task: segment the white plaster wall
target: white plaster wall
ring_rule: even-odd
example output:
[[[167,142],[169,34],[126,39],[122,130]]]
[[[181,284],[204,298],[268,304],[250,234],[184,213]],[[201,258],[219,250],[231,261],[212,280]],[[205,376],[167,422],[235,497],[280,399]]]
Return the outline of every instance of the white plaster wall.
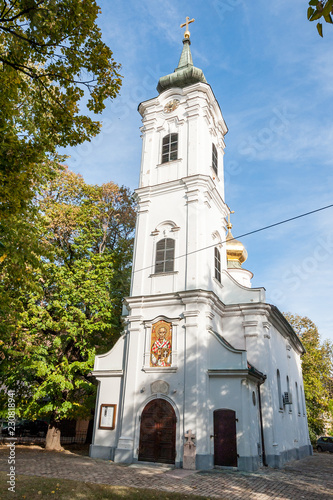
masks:
[[[94,366],[94,370],[123,370],[123,353],[125,340],[125,336],[121,336],[111,350],[104,354],[98,355],[95,358]]]
[[[154,396],[151,392],[151,382],[163,379],[170,387],[168,395],[164,396],[174,407],[179,417],[177,424],[177,436],[182,436],[190,429],[196,434],[197,454],[206,455],[212,453],[210,435],[214,433],[206,431],[213,426],[212,409],[223,408],[237,409],[239,419],[239,440],[247,428],[252,425],[252,420],[256,420],[256,427],[252,437],[242,444],[241,452],[247,456],[255,450],[255,456],[257,452],[258,435],[257,410],[247,409],[248,401],[255,387],[242,386],[241,379],[228,378],[218,382],[208,376],[208,369],[223,369],[244,370],[244,377],[247,370],[246,352],[236,351],[226,348],[210,331],[214,319],[220,324],[220,315],[212,313],[212,301],[208,300],[207,295],[193,292],[192,296],[185,294],[170,296],[145,298],[144,304],[137,298],[128,298],[131,308],[129,342],[129,355],[126,373],[126,392],[124,404],[124,415],[121,433],[121,442],[132,443],[134,458],[137,458],[140,426],[138,420],[145,405]],[[148,360],[145,368],[145,352],[150,344],[150,330],[149,323],[162,315],[173,322],[173,351],[175,350],[172,369],[150,369]],[[177,451],[179,460],[182,453],[182,442],[180,438]],[[144,326],[142,319],[149,320],[147,330]]]
[[[226,270],[226,244],[218,245],[221,256],[222,275],[220,284],[214,277],[214,246],[220,241],[224,241],[226,207],[223,201],[214,190],[212,182],[208,177],[199,176],[176,181],[167,185],[160,186],[138,190],[139,201],[131,295],[135,296],[165,293],[193,289],[212,290],[225,304],[249,302],[261,302],[265,300],[264,288],[250,289],[237,283]],[[175,240],[175,260],[174,273],[170,273],[155,275],[155,267],[156,245],[159,240],[167,237]]]
[[[129,353],[125,377],[126,390],[123,405],[123,415],[122,426],[120,430],[120,441],[118,446],[119,450],[124,446],[132,450],[134,458],[138,457],[139,436],[140,430],[139,419],[145,405],[155,396],[151,391],[151,385],[154,381],[163,380],[169,384],[169,394],[160,396],[169,401],[173,406],[178,417],[177,428],[177,460],[180,460],[180,437],[183,415],[182,408],[184,396],[184,368],[183,363],[177,364],[177,371],[171,371],[167,369],[150,368],[149,359],[145,354],[150,348],[150,338],[146,338],[148,330],[150,335],[150,328],[145,328],[143,319],[151,321],[158,316],[165,315],[169,318],[177,318],[181,311],[175,300],[173,304],[166,300],[164,307],[161,303],[147,300],[143,305],[140,301],[131,305],[131,316],[128,317],[129,325],[128,341]],[[184,334],[181,321],[178,325],[174,325],[173,332],[172,345],[176,352],[173,361],[183,358]]]
[[[249,362],[257,369],[267,376],[265,383],[261,386],[262,402],[266,448],[266,454],[275,455],[294,448],[299,448],[309,444],[304,398],[304,392],[301,369],[300,353],[297,347],[287,333],[272,325],[269,321],[269,309],[251,309],[245,305],[233,310],[227,309],[226,315],[223,319],[222,334],[233,346],[239,349],[246,349]],[[277,368],[280,372],[282,394],[287,391],[287,382],[286,378],[288,375],[293,399],[293,405],[284,405],[282,411],[279,407],[277,379]],[[298,386],[299,398],[299,413],[295,386],[296,381]]]
[[[142,129],[143,145],[140,183],[140,187],[157,184],[178,178],[201,174],[212,176],[222,198],[224,198],[223,154],[225,146],[224,139],[227,129],[219,107],[211,88],[208,84],[198,83],[182,89],[176,88],[167,90],[155,98],[140,104],[139,109],[142,116],[143,125]],[[179,153],[177,162],[171,162],[167,165],[161,166],[161,160],[162,138],[169,133],[179,133]],[[216,146],[218,153],[218,177],[211,168],[212,163],[212,142]],[[177,109],[171,113],[166,113],[163,108],[167,102],[176,98],[180,103]]]
[[[253,274],[249,271],[243,268],[230,268],[229,270],[228,268],[228,273],[241,285],[246,287],[251,288],[251,280],[253,276]]]
[[[179,416],[177,423],[177,452],[179,461],[182,455],[182,442],[180,438],[186,431],[190,429],[197,434],[197,452],[209,454],[209,437],[206,433],[208,414],[208,405],[207,401],[208,383],[207,368],[208,364],[209,334],[206,328],[206,314],[207,306],[205,301],[199,300],[195,297],[186,304],[180,297],[171,299],[169,295],[163,300],[146,300],[143,305],[139,300],[135,303],[135,299],[128,299],[131,303],[131,310],[129,334],[129,355],[126,373],[126,391],[123,409],[123,420],[120,441],[131,442],[133,447],[134,458],[137,458],[140,426],[137,424],[143,408],[153,395],[151,391],[151,383],[161,379],[169,384],[169,393],[165,397],[174,407],[176,412]],[[145,351],[150,348],[150,326],[146,330],[142,319],[151,321],[162,314],[173,321],[173,365],[171,369],[151,369],[149,365],[149,357],[145,356]],[[148,361],[144,367],[145,359]]]
[[[267,374],[267,387],[263,387],[263,403],[267,417],[266,419],[266,425],[272,437],[270,441],[272,445],[271,449],[266,452],[279,453],[289,450],[293,447],[298,448],[310,444],[309,440],[306,414],[303,410],[301,399],[301,394],[300,387],[303,387],[300,356],[290,341],[282,336],[274,326],[270,330],[269,348],[267,350],[267,356],[270,360],[270,368]],[[281,388],[282,394],[287,391],[287,376],[289,377],[290,387],[292,395],[293,401],[292,405],[283,405],[282,411],[279,406],[277,379],[277,369],[279,369],[281,382]],[[296,381],[299,389],[300,413],[298,413],[296,392],[295,387]],[[266,393],[270,388],[271,397]],[[302,391],[304,398],[304,391]]]
[[[140,206],[138,214],[131,295],[149,295],[201,288],[215,291],[219,295],[221,285],[214,280],[214,250],[213,246],[224,238],[225,226],[224,216],[227,212],[226,206],[216,193],[211,194],[212,182],[209,177],[200,177],[184,179],[161,187],[138,191]],[[175,258],[174,273],[159,274],[155,275],[156,243],[163,238],[171,238],[175,240]],[[226,261],[225,244],[220,248],[222,264],[222,268],[226,269]]]
[[[258,454],[258,443],[260,443],[258,403],[254,406],[252,402],[252,392],[257,390],[254,383],[248,382],[239,377],[211,377],[209,381],[209,425],[207,434],[214,435],[213,414],[215,409],[230,409],[235,411],[238,422],[236,422],[237,452],[241,457],[256,457]],[[210,447],[210,453],[214,455],[214,440],[211,438]]]
[[[239,419],[237,426],[238,454],[243,457],[254,457],[258,455],[258,445],[260,441],[257,384],[246,377],[247,361],[266,375],[267,379],[261,388],[266,454],[274,455],[309,444],[305,417],[300,401],[301,415],[296,410],[294,384],[302,385],[299,354],[288,335],[283,336],[269,320],[270,306],[266,305],[246,304],[226,307],[208,292],[193,291],[146,297],[131,297],[127,299],[128,317],[128,359],[124,371],[125,399],[119,403],[118,410],[123,416],[121,428],[116,429],[120,437],[118,448],[124,447],[133,453],[134,459],[138,457],[139,435],[140,430],[139,419],[145,405],[154,397],[163,397],[171,403],[177,415],[177,461],[181,460],[184,433],[190,429],[196,434],[197,454],[204,455],[212,454],[213,409],[228,408],[235,410]],[[171,369],[149,367],[149,356],[151,323],[162,317],[173,322],[173,359]],[[98,405],[104,402],[111,403],[119,397],[121,377],[102,377]],[[282,392],[286,391],[285,377],[288,373],[294,398],[293,411],[289,413],[289,406],[279,411],[277,394],[276,375],[277,366],[281,374]],[[122,339],[106,356],[97,358],[95,368],[102,370],[115,370],[122,366]],[[114,431],[103,431],[96,429],[94,444],[112,446],[116,444]],[[151,393],[151,382],[162,380],[169,384],[168,395],[158,395]],[[209,376],[208,370],[244,370],[244,375],[233,374]],[[226,346],[213,331],[225,338],[232,346]],[[252,401],[252,392],[256,393],[256,406]]]
[[[109,447],[117,446],[117,431],[119,419],[120,405],[120,399],[121,377],[96,377],[99,384],[99,392],[97,400],[97,405],[95,419],[94,445],[99,445]],[[100,408],[102,404],[117,404],[116,413],[116,422],[115,429],[111,430],[103,429],[99,429]]]
[[[217,340],[213,333],[209,332],[208,343],[208,351],[209,355],[208,362],[208,369],[220,369],[229,370],[234,369],[243,370],[247,370],[247,353],[244,351],[236,351],[223,347],[222,343]]]

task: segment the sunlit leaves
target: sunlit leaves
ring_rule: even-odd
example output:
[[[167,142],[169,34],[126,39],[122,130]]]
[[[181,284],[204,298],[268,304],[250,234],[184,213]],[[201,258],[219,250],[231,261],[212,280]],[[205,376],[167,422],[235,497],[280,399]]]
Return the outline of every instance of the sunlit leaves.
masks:
[[[325,22],[329,24],[333,24],[332,14],[333,12],[333,0],[309,0],[309,7],[307,11],[307,17],[309,21],[314,21],[323,18]],[[323,37],[323,30],[322,23],[318,21],[317,26],[317,30],[320,36]]]
[[[0,33],[0,41],[2,49],[0,53],[4,80],[11,79],[13,87],[9,93],[15,98],[13,104],[7,106],[15,118],[16,122],[33,135],[32,123],[38,131],[44,131],[47,137],[40,135],[37,140],[45,145],[47,140],[50,148],[55,145],[77,144],[98,133],[99,125],[88,116],[80,115],[77,102],[83,97],[84,88],[87,92],[87,108],[95,113],[101,112],[104,108],[106,99],[115,97],[119,91],[121,83],[118,64],[114,62],[111,50],[102,42],[100,30],[96,23],[99,9],[94,0],[87,0],[83,2],[76,0],[45,0],[41,2],[32,2],[27,9],[27,1],[13,1],[1,2]],[[14,104],[24,104],[24,98],[28,98],[25,108],[29,108],[33,119],[30,125]]]
[[[90,139],[100,131],[101,124],[92,117],[92,113],[100,113],[104,108],[106,100],[115,98],[121,86],[119,66],[113,59],[111,50],[103,43],[101,33],[96,23],[99,9],[94,0],[45,0],[41,1],[19,0],[0,0],[0,219],[0,257],[13,272],[12,280],[24,275],[26,265],[34,265],[34,258],[39,247],[38,242],[33,237],[33,225],[29,237],[25,238],[28,230],[24,231],[20,222],[25,220],[27,229],[34,212],[34,198],[40,187],[57,172],[60,159],[56,154],[58,146],[76,145]]]
[[[322,25],[321,23],[317,23],[317,29],[320,36],[323,37]]]
[[[65,169],[49,182],[38,198],[38,212],[33,222],[43,253],[36,268],[32,270],[35,287],[30,290],[22,290],[16,302],[12,304],[12,318],[7,317],[12,326],[6,332],[5,343],[0,347],[4,357],[0,370],[0,377],[5,386],[16,390],[18,415],[30,418],[47,416],[56,421],[65,418],[89,417],[94,404],[95,390],[94,380],[90,376],[96,352],[104,352],[112,346],[121,331],[121,298],[128,293],[135,213],[131,193],[125,188],[120,188],[111,182],[100,186],[92,186],[85,183],[82,177]]]
[[[331,342],[327,341],[321,341],[316,325],[308,317],[301,317],[297,315],[287,314],[286,317],[291,324],[301,340],[306,350],[302,358],[302,366],[305,396],[310,434],[313,438],[322,433],[324,429],[325,413],[329,412],[330,402],[332,398],[331,387],[331,383],[333,372],[333,346]]]

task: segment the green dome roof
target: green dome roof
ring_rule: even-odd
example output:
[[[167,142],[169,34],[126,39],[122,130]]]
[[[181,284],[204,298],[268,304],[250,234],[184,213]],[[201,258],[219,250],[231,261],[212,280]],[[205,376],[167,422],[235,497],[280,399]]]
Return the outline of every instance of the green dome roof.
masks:
[[[191,41],[186,37],[183,41],[183,48],[181,56],[177,67],[174,72],[168,75],[164,76],[160,78],[157,87],[157,91],[160,93],[168,89],[176,87],[182,88],[192,84],[200,82],[207,83],[204,75],[202,70],[198,68],[194,67],[190,47]]]

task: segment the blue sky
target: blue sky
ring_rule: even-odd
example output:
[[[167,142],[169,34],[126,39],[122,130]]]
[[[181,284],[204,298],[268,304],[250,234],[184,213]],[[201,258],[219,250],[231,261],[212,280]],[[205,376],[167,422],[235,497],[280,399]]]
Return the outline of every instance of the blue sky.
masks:
[[[218,100],[229,131],[226,137],[225,163],[226,201],[235,213],[232,218],[234,237],[259,228],[333,203],[333,26],[324,25],[324,40],[317,34],[315,23],[309,23],[306,18],[307,2],[302,0],[270,2],[259,0],[251,3],[240,0],[173,1],[169,0],[114,1],[98,0],[102,11],[99,20],[104,40],[114,53],[114,59],[122,64],[123,85],[120,96],[107,106],[101,117],[104,125],[101,134],[90,142],[66,152],[71,155],[67,162],[71,169],[82,174],[87,182],[100,184],[111,180],[134,189],[138,186],[141,154],[140,116],[137,110],[138,104],[157,95],[156,87],[159,77],[172,72],[177,65],[181,51],[183,31],[179,27],[187,15],[196,19],[190,26],[193,62],[202,69]],[[251,286],[264,286],[267,291],[267,299],[281,310],[307,316],[317,324],[321,337],[333,340],[333,208],[244,238],[249,257],[244,266],[255,274]]]

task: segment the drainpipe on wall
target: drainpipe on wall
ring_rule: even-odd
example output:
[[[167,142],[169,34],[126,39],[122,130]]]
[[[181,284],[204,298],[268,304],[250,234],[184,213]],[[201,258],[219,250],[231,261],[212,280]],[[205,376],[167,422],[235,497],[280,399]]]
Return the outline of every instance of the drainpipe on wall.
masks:
[[[259,407],[260,423],[261,435],[262,447],[262,451],[263,465],[267,467],[268,465],[266,460],[265,445],[264,439],[263,424],[262,411],[261,398],[260,387],[261,383],[259,381],[258,384],[258,401]]]

